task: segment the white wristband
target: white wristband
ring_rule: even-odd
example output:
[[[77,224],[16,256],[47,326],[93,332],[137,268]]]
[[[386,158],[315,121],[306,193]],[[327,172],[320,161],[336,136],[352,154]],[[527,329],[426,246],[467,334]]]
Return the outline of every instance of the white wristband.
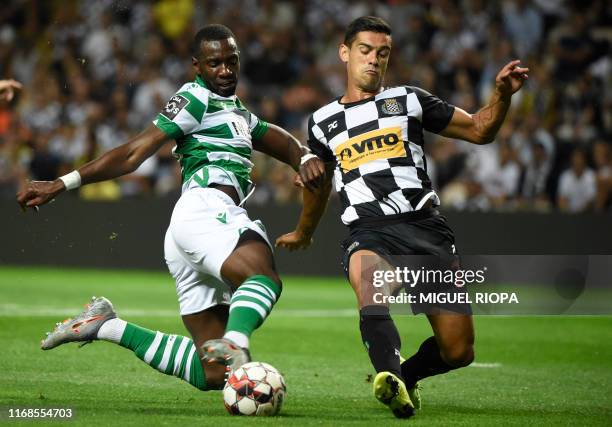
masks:
[[[316,155],[311,153],[308,153],[302,156],[300,161],[300,165],[302,165],[309,160],[317,157]]]
[[[59,178],[64,184],[66,188],[66,190],[71,190],[80,187],[81,183],[81,177],[78,171],[76,170],[75,170]]]

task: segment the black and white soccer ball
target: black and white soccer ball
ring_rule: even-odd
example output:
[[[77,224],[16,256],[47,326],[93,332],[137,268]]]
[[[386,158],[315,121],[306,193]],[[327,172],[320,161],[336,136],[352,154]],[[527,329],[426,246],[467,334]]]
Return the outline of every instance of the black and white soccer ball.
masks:
[[[227,410],[231,415],[245,415],[272,416],[278,414],[285,398],[286,388],[284,379],[278,370],[269,364],[261,362],[250,362],[233,371],[228,379],[223,391],[224,402]]]

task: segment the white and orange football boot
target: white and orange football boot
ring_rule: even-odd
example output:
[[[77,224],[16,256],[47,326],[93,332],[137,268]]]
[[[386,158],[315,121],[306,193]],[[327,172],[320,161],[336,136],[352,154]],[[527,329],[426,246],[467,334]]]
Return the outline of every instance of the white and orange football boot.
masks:
[[[110,301],[103,297],[96,297],[94,296],[89,304],[85,305],[86,309],[75,317],[64,320],[63,322],[57,323],[55,329],[51,332],[47,332],[47,336],[41,341],[41,349],[48,350],[69,342],[82,342],[81,346],[89,343],[97,339],[97,333],[103,323],[110,319],[116,318],[116,314]]]

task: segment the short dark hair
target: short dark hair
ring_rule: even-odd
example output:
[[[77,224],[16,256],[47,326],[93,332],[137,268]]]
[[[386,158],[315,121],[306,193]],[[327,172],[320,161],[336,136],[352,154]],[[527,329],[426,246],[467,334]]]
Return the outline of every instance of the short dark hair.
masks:
[[[392,32],[390,25],[386,21],[379,17],[373,16],[363,16],[354,20],[349,24],[345,33],[344,42],[345,46],[350,46],[356,37],[357,33],[364,31],[368,31],[387,34],[391,36]]]
[[[219,24],[209,24],[200,29],[195,36],[193,41],[192,50],[192,54],[194,57],[198,57],[200,53],[200,46],[203,41],[211,41],[222,40],[230,38],[235,38],[235,36],[231,30],[227,27],[223,25]]]

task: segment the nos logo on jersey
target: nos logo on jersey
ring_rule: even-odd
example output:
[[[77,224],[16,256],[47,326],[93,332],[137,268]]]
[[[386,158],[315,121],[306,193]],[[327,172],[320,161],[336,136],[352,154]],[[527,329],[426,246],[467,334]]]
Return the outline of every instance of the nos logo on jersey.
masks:
[[[389,127],[368,132],[357,136],[350,139],[346,142],[335,147],[335,154],[342,169],[348,171],[356,168],[367,162],[379,159],[383,159],[399,157],[405,157],[406,153],[401,134],[401,127]]]
[[[163,109],[161,113],[163,115],[170,120],[173,120],[182,109],[189,103],[188,99],[180,95],[174,95],[168,102]]]

